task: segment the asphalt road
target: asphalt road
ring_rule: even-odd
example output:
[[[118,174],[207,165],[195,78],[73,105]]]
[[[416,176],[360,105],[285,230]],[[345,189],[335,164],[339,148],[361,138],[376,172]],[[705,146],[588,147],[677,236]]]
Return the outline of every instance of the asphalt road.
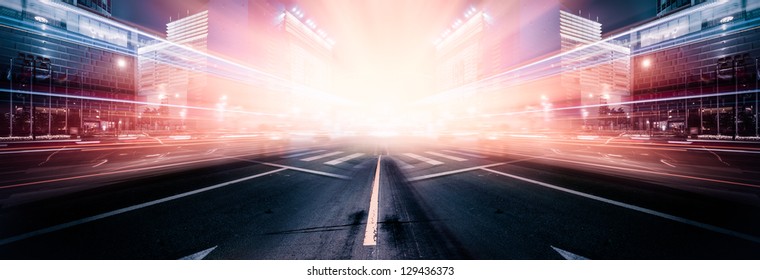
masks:
[[[277,141],[256,138],[184,139],[9,148],[0,151],[0,259],[506,259],[760,259],[760,152],[757,148],[717,146],[706,143],[655,143],[622,139],[557,139],[513,134],[495,140],[380,137],[359,137],[317,141],[306,138]]]

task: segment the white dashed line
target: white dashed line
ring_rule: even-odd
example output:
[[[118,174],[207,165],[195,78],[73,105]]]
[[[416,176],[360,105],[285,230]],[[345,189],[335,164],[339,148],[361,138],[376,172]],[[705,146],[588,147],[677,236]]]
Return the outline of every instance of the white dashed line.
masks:
[[[341,151],[336,151],[338,152],[333,152],[325,154],[315,156],[307,158],[301,159],[301,161],[312,161],[327,157],[328,157],[336,155],[344,153]]]
[[[327,165],[337,165],[349,160],[365,155],[362,153],[357,153],[353,154],[340,158],[326,162],[324,163]]]
[[[421,161],[425,162],[432,165],[441,165],[445,163],[435,160],[425,157],[410,153],[405,153],[402,155]]]
[[[425,153],[432,155],[448,159],[456,161],[466,161],[468,160],[463,158],[447,155],[435,152],[434,152],[429,151]]]
[[[486,156],[478,155],[479,154],[467,153],[458,151],[448,150],[443,150],[444,152],[449,153],[457,154],[471,157],[484,159],[482,158],[487,158]]]
[[[312,151],[309,151],[292,154],[280,157],[283,158],[291,158],[303,156],[316,153],[323,152],[326,150],[316,150]]]

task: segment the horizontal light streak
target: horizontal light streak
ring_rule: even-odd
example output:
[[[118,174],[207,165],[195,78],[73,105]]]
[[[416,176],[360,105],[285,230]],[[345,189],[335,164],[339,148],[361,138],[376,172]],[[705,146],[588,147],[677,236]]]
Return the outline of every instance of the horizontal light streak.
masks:
[[[320,98],[341,104],[353,104],[348,100],[323,91],[298,84],[286,79],[257,69],[234,61],[200,51],[184,45],[175,43],[156,36],[116,22],[101,19],[90,15],[72,7],[52,2],[45,2],[49,5],[54,5],[63,10],[72,12],[99,22],[104,22],[122,29],[172,47],[181,49],[182,51],[208,59],[207,66],[202,72],[220,77],[242,82],[248,84],[254,84],[258,81],[267,84],[273,82],[287,89],[295,89],[297,93]],[[115,51],[119,54],[136,58],[140,55],[135,55],[136,50],[132,50],[83,35],[70,32],[65,32],[51,28],[44,30],[39,30],[34,24],[10,18],[2,17],[18,24],[17,26],[0,25],[4,27],[35,34],[84,46],[90,47],[94,46],[109,51]],[[178,62],[160,61],[187,70],[192,70],[192,64],[184,65]],[[138,46],[141,43],[128,39],[131,44]],[[70,40],[71,37],[81,40],[80,41]],[[189,59],[182,58],[177,60],[187,61]],[[210,68],[219,69],[211,72]]]
[[[46,92],[35,92],[18,90],[0,89],[0,92],[19,94],[25,94],[37,96],[43,96],[86,100],[95,101],[113,102],[120,103],[139,105],[159,106],[164,107],[177,108],[194,109],[210,111],[219,111],[218,107],[205,107],[195,106],[179,105],[160,103],[145,102],[129,100],[105,98],[97,97],[74,95],[59,94]],[[283,114],[279,114],[247,111],[239,110],[225,109],[224,113],[236,113],[261,116],[284,116]],[[37,107],[42,107],[44,106],[37,105]]]
[[[760,92],[759,90],[747,90],[745,91],[726,92],[720,93],[704,94],[684,96],[651,99],[634,101],[611,102],[611,103],[598,104],[582,105],[578,106],[556,107],[518,111],[499,113],[477,115],[475,116],[467,116],[455,117],[452,119],[470,119],[487,117],[485,118],[500,116],[505,116],[535,113],[539,113],[555,111],[573,110],[615,106],[626,105],[630,105],[642,103],[649,103],[671,101],[676,101],[690,99],[695,99],[716,97],[725,96],[730,96],[746,94],[751,94]],[[702,106],[704,108],[710,108]]]
[[[638,32],[669,21],[675,18],[674,16],[681,17],[697,13],[721,3],[720,0],[690,8],[680,13],[665,17],[659,19],[614,36],[564,52],[502,72],[462,86],[444,91],[417,101],[417,104],[426,104],[466,94],[480,89],[484,89],[491,85],[495,84],[499,86],[499,89],[526,83],[548,77],[556,75],[562,72],[562,64],[561,59],[580,52],[582,54],[590,48],[596,47],[603,48],[602,45],[609,44],[615,44],[613,42],[624,38]],[[591,63],[576,65],[582,68],[586,68],[607,63],[611,60],[604,59]],[[702,37],[702,40],[707,40],[722,36],[726,32],[716,32],[707,37]],[[757,28],[750,25],[748,25],[742,28],[731,32],[745,32]],[[682,44],[690,44],[696,41],[684,41]],[[641,55],[641,53],[631,55]],[[619,59],[614,57],[612,60]]]

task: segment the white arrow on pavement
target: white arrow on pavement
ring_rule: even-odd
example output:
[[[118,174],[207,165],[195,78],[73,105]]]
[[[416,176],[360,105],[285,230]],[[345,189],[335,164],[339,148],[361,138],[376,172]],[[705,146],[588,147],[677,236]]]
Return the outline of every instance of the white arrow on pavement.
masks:
[[[557,252],[564,258],[567,260],[589,260],[589,259],[579,255],[560,249],[553,246],[549,246]]]
[[[209,253],[218,247],[219,246],[214,246],[214,247],[195,253],[184,257],[179,259],[180,260],[201,260],[206,257]]]

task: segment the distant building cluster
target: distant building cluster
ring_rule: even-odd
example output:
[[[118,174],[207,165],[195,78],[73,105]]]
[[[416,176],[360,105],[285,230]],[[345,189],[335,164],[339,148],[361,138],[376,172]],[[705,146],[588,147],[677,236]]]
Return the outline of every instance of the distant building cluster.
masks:
[[[152,129],[196,129],[219,128],[229,129],[252,128],[273,122],[265,118],[255,118],[234,112],[252,112],[275,115],[305,106],[301,102],[314,102],[303,98],[314,92],[326,92],[332,89],[333,56],[332,49],[335,42],[296,6],[288,6],[277,1],[238,0],[234,1],[211,0],[204,11],[168,22],[166,40],[156,40],[138,50],[139,98],[150,104],[161,104],[139,106],[138,113],[143,124]]]
[[[147,130],[254,129],[258,125],[282,117],[281,112],[318,102],[309,98],[332,90],[334,40],[297,6],[289,6],[279,1],[259,0],[210,0],[203,11],[172,19],[167,25],[166,36],[150,33],[130,24],[111,18],[111,0],[9,0],[0,2],[0,63],[5,74],[0,84],[3,89],[0,105],[4,117],[0,125],[0,135],[33,137],[39,135],[76,134],[114,134],[126,131]]]
[[[432,109],[437,119],[460,119],[492,129],[509,130],[600,130],[722,138],[759,137],[758,93],[760,46],[760,1],[736,0],[658,0],[654,18],[616,34],[602,36],[602,23],[583,14],[563,10],[559,0],[505,1],[489,0],[475,2],[462,10],[429,46],[436,57],[431,81],[438,93],[419,103]],[[0,135],[14,136],[110,134],[141,130],[248,130],[295,115],[315,116],[320,112],[308,112],[333,90],[335,42],[304,9],[278,0],[212,0],[200,11],[169,20],[165,38],[112,18],[111,0],[7,0],[0,2],[0,66],[4,75],[0,82]]]
[[[656,17],[620,33],[602,37],[602,24],[588,17],[563,10],[557,0],[534,1],[483,1],[465,9],[463,17],[458,19],[433,43],[436,50],[436,84],[438,93],[425,104],[437,104],[438,115],[464,119],[467,124],[473,119],[487,127],[514,130],[568,129],[634,131],[641,133],[681,135],[715,135],[719,138],[758,136],[758,58],[760,54],[760,35],[757,31],[760,14],[760,2],[736,0],[658,0]]]

